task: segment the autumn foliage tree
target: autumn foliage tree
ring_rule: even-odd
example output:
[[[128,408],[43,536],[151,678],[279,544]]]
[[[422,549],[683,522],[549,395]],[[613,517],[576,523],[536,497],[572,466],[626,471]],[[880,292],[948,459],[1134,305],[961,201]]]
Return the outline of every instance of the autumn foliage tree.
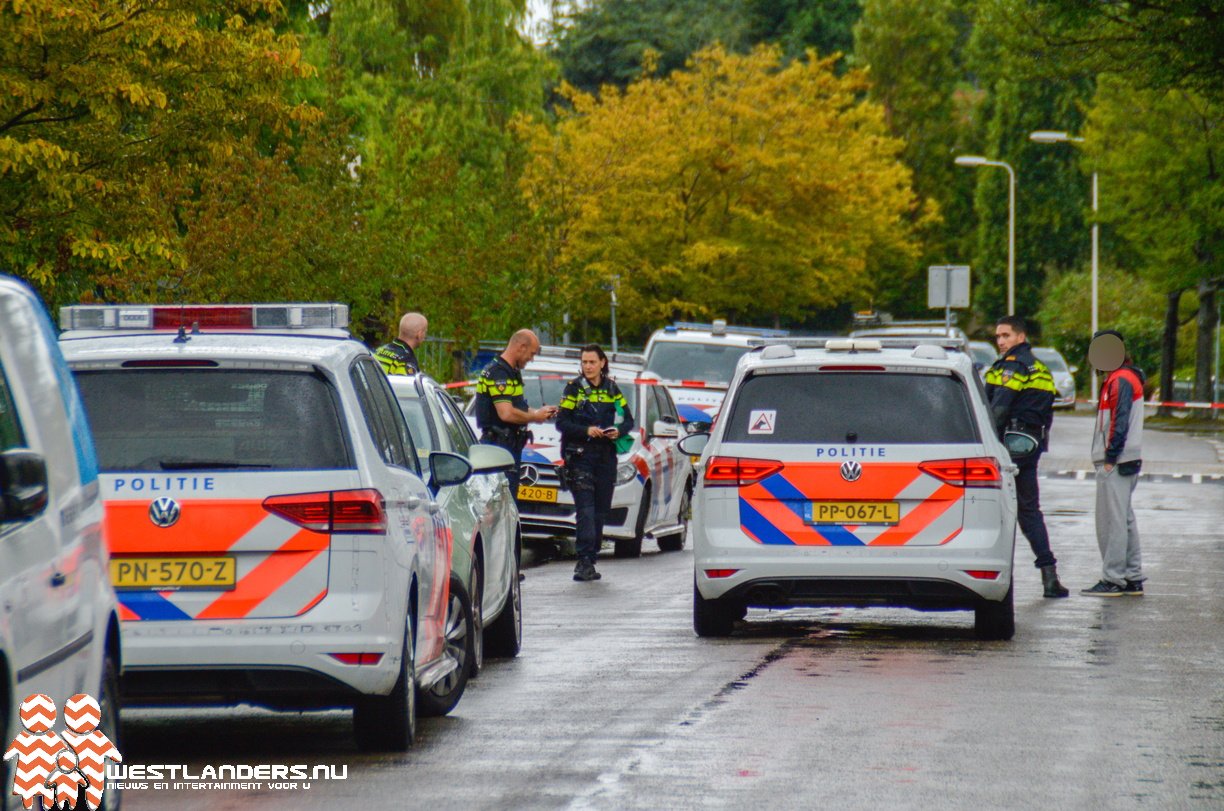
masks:
[[[647,76],[621,91],[607,86],[598,97],[564,86],[568,106],[554,127],[521,119],[518,126],[532,153],[521,184],[530,205],[550,224],[549,237],[538,256],[551,265],[564,305],[579,316],[606,313],[607,294],[599,288],[618,275],[623,326],[640,335],[660,322],[677,317],[725,316],[744,323],[793,321],[848,300],[866,301],[873,287],[873,255],[917,256],[911,217],[920,203],[912,190],[910,172],[898,159],[903,144],[886,134],[881,107],[864,100],[865,78],[858,71],[836,76],[833,60],[808,56],[784,65],[779,47],[761,46],[746,55],[731,55],[717,47],[699,52],[686,69],[664,77]]]

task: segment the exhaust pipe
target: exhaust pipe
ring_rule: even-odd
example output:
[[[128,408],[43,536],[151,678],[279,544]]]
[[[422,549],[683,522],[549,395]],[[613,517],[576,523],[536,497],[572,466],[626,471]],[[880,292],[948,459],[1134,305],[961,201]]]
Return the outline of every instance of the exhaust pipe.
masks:
[[[748,605],[762,607],[771,607],[788,605],[787,592],[780,584],[767,582],[753,585],[746,593],[745,601]]]

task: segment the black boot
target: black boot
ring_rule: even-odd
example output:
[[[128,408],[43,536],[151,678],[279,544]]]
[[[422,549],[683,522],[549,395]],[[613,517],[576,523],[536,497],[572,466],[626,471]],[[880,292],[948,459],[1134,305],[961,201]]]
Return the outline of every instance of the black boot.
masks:
[[[1041,567],[1041,574],[1044,591],[1043,596],[1047,598],[1062,598],[1069,596],[1069,591],[1060,584],[1055,565]]]

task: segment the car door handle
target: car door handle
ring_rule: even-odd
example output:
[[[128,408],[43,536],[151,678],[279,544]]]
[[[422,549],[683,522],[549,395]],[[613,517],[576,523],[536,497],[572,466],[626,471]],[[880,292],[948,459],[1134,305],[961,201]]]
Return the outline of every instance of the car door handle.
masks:
[[[405,501],[406,507],[410,510],[416,510],[421,506],[422,500],[417,497],[408,497]]]
[[[67,578],[62,572],[55,572],[50,579],[50,585],[53,587],[59,587],[65,585]]]

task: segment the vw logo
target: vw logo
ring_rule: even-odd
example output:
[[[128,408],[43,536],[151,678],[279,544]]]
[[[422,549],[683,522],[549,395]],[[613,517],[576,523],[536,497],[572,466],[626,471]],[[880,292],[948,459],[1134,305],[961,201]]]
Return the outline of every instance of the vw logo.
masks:
[[[175,524],[179,519],[181,512],[178,503],[170,497],[161,497],[149,505],[149,517],[152,523],[159,527],[166,528]]]
[[[527,464],[520,467],[520,483],[525,486],[536,486],[539,480],[539,470],[533,465]]]
[[[840,473],[843,479],[848,482],[856,482],[861,478],[863,470],[860,464],[856,461],[851,460],[842,463],[840,467]]]

